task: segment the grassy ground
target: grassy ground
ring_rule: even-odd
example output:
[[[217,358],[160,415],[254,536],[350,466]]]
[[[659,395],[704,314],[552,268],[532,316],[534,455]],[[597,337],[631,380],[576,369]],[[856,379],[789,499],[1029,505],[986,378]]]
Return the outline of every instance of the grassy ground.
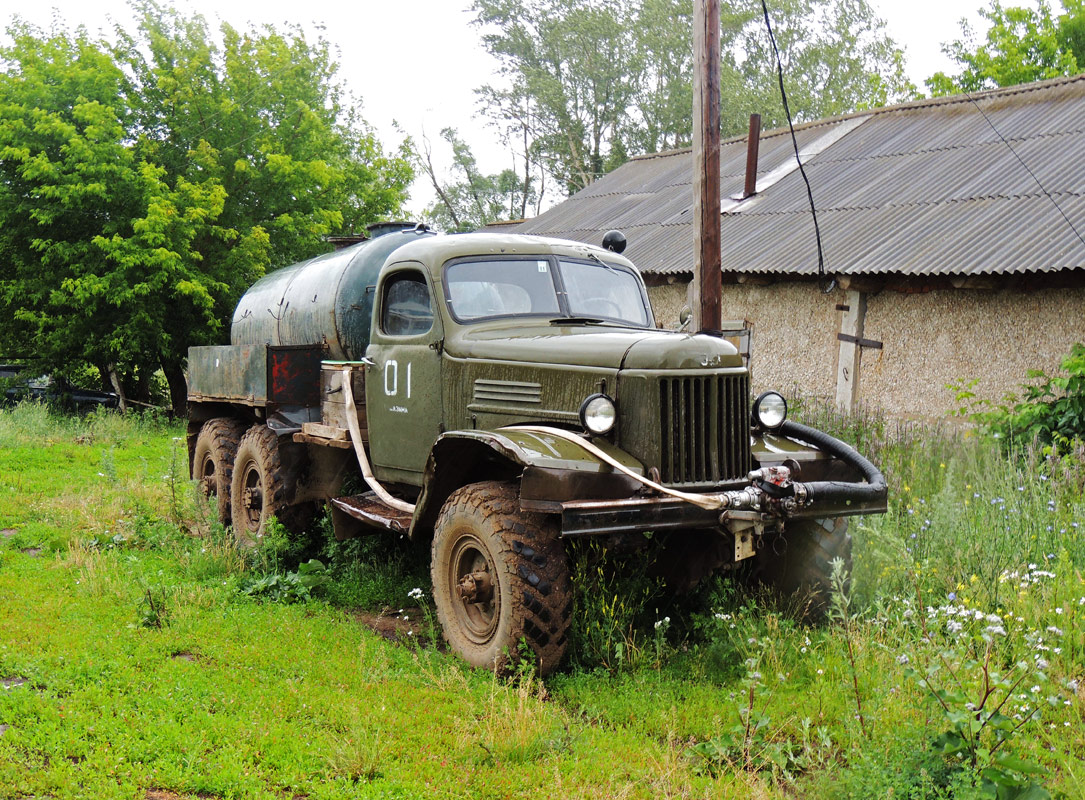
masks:
[[[855,560],[850,592],[836,595],[836,624],[818,629],[797,625],[782,608],[723,577],[677,604],[644,574],[644,555],[623,558],[582,547],[573,555],[580,585],[573,665],[543,685],[529,674],[501,682],[435,649],[424,557],[408,544],[376,537],[344,546],[273,539],[258,552],[239,554],[194,501],[178,426],[115,417],[59,418],[34,405],[0,413],[0,796],[73,798],[624,797],[964,798],[1001,786],[1002,797],[1085,796],[1083,656],[1085,476],[1080,457],[1005,459],[988,441],[867,419],[832,419],[811,405],[806,419],[840,432],[883,463],[894,487],[891,514],[854,522]],[[382,611],[399,624],[395,643],[359,621]],[[312,591],[296,564],[315,555],[329,568]]]

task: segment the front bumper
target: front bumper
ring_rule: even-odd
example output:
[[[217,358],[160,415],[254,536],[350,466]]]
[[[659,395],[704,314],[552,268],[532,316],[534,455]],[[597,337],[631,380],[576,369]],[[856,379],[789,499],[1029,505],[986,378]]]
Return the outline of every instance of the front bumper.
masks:
[[[521,505],[524,510],[560,514],[562,536],[572,536],[659,531],[716,529],[736,536],[763,535],[766,530],[783,529],[790,520],[882,513],[887,511],[887,484],[881,472],[850,446],[822,432],[789,421],[781,427],[780,434],[813,446],[843,466],[856,479],[792,482],[788,467],[767,466],[750,473],[749,480],[720,484],[699,496],[715,500],[714,508],[706,508],[683,499],[655,494],[629,477],[614,473],[597,473],[589,480],[567,471],[527,467],[521,480]]]
[[[560,515],[562,536],[572,536],[691,529],[774,527],[789,520],[886,513],[887,501],[870,501],[813,503],[784,513],[743,509],[708,510],[677,499],[666,497],[635,497],[617,500],[575,500],[556,503]]]

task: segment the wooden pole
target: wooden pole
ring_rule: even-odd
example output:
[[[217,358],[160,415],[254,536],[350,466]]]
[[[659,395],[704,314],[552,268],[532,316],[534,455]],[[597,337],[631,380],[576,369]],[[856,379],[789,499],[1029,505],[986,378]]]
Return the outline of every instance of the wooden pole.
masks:
[[[721,326],[721,294],[722,290],[720,213],[721,209],[720,138],[720,0],[695,0],[694,37],[695,62],[694,69],[694,101],[693,116],[695,274],[693,284],[693,298],[694,330],[719,330]]]
[[[856,340],[863,338],[867,303],[867,294],[849,289],[846,293],[847,303],[841,326],[841,333],[850,337],[850,341],[841,339],[839,347],[836,394],[836,405],[840,410],[850,412],[854,409],[859,397],[860,372],[862,351],[860,346]]]

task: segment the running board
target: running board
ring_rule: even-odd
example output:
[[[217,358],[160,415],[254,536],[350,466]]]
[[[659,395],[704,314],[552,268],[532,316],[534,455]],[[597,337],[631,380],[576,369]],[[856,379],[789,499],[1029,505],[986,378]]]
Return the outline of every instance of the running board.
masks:
[[[412,515],[387,506],[372,492],[346,497],[333,498],[329,501],[333,512],[333,523],[338,539],[348,538],[352,534],[345,531],[349,526],[340,524],[345,521],[336,518],[341,514],[370,526],[404,534],[408,533],[412,520]],[[340,534],[340,529],[344,529],[344,536]]]

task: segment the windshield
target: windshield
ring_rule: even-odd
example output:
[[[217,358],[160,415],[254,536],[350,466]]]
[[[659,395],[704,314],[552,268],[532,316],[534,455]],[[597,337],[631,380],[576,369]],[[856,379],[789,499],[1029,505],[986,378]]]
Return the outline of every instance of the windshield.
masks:
[[[634,274],[626,269],[597,262],[578,262],[561,260],[560,265],[561,273],[565,286],[570,314],[574,316],[585,316],[624,321],[644,327],[649,321],[639,282]]]
[[[628,267],[592,261],[553,260],[549,258],[512,258],[454,262],[447,267],[445,274],[446,297],[453,314],[461,323],[499,317],[535,316],[587,318],[645,327],[650,324],[650,317],[640,280]]]

